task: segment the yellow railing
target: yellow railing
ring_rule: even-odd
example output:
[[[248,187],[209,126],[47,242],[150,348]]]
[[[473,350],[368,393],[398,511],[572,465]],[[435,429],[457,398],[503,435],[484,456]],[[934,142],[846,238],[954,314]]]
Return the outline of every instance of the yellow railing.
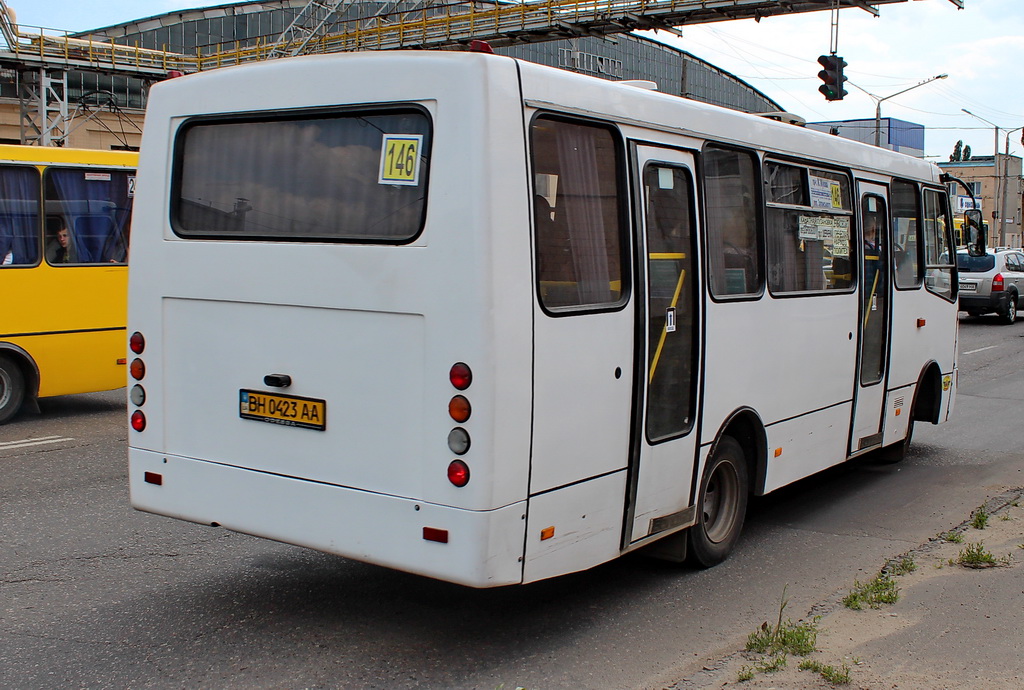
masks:
[[[314,39],[303,50],[308,53],[320,53],[403,48],[438,48],[465,43],[474,38],[514,43],[517,37],[530,36],[538,40],[584,34],[591,29],[603,34],[626,32],[636,28],[663,27],[690,22],[726,21],[734,12],[746,17],[757,6],[765,5],[765,0],[527,0],[503,5],[444,4],[398,11],[373,17],[343,21],[335,24],[340,30]],[[47,35],[40,29],[36,35],[17,29],[17,40],[8,48],[17,55],[72,65],[83,62],[96,67],[152,73],[174,70],[192,72],[269,59],[275,45],[272,39],[249,46],[215,50],[199,48],[194,55],[139,48],[114,43]],[[812,10],[793,10],[771,3],[771,13]],[[903,2],[907,0],[873,0],[881,4]]]

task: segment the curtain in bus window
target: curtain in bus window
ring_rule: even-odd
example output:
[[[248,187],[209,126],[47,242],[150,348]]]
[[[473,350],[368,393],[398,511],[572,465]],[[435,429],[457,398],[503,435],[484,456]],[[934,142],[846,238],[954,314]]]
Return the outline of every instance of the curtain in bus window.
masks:
[[[950,227],[945,199],[940,193],[934,190],[924,190],[924,231],[926,274],[925,282],[928,290],[947,299],[952,299],[954,295],[954,286],[952,277],[954,256],[950,244]]]
[[[831,172],[797,167],[770,162],[766,166],[768,181],[768,203],[765,216],[766,226],[769,288],[774,293],[803,293],[853,289],[853,260],[850,243],[852,222],[848,177]]]
[[[19,265],[33,265],[39,262],[39,175],[35,168],[24,166],[2,166],[0,170],[0,265],[6,266]]]
[[[127,260],[132,194],[130,180],[135,172],[125,170],[63,169],[50,168],[45,173],[47,233],[47,260],[53,262],[59,247],[55,232],[63,225],[69,232],[68,263],[121,263]]]
[[[750,153],[715,148],[708,146],[704,155],[704,171],[710,277],[712,293],[717,297],[758,294],[763,286],[761,238],[758,228],[756,201],[757,183],[754,160]]]
[[[604,128],[539,118],[533,128],[536,193],[549,203],[553,190],[554,204],[544,210],[551,220],[537,223],[537,252],[541,302],[551,310],[617,304],[623,295],[622,256],[624,250],[619,209],[617,144],[612,133]],[[535,208],[535,216],[545,216]]]
[[[174,201],[174,231],[185,237],[226,237],[257,240],[332,240],[398,242],[410,240],[419,234],[425,217],[430,145],[430,121],[423,112],[397,109],[340,116],[263,121],[199,123],[183,130],[177,163],[180,179]]]

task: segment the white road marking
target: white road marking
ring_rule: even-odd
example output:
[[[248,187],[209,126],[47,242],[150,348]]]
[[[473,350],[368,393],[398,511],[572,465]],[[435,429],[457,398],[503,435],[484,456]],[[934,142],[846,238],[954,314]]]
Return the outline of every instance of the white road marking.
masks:
[[[976,353],[996,348],[1000,346],[989,346],[961,353],[967,355]]]
[[[22,448],[50,444],[69,441],[73,441],[73,438],[57,436],[45,436],[47,437],[34,438],[5,442],[0,442],[0,450]]]

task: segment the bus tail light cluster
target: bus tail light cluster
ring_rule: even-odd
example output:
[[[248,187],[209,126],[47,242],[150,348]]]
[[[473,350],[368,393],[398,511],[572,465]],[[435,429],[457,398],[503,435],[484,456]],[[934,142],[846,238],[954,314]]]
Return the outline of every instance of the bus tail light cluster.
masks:
[[[448,439],[449,450],[456,455],[463,456],[468,452],[471,446],[471,438],[469,432],[463,426],[457,426],[449,432]],[[469,419],[472,412],[472,407],[468,398],[461,394],[456,394],[451,399],[448,406],[449,416],[458,424],[465,424]],[[456,458],[450,463],[447,470],[447,477],[452,484],[457,487],[463,487],[468,484],[470,477],[470,470],[468,465],[462,458]],[[451,367],[449,374],[450,383],[459,391],[465,391],[472,384],[472,372],[469,366],[459,361]]]
[[[141,408],[146,400],[146,392],[141,383],[136,383],[132,387],[129,393],[129,400],[137,408]],[[140,382],[144,379],[146,371],[145,361],[140,357],[136,356],[130,364],[129,369],[132,378]],[[129,337],[129,349],[136,355],[142,355],[145,349],[145,338],[141,333],[136,331]],[[146,416],[142,409],[135,409],[130,416],[130,424],[133,430],[140,432],[146,428]]]

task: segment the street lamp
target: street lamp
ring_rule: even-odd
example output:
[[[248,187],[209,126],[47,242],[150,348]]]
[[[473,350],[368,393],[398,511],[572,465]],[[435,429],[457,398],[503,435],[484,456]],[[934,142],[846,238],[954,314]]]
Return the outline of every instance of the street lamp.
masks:
[[[1002,202],[1000,208],[1000,227],[1005,229],[1007,205],[1007,201],[1010,195],[1009,191],[1010,183],[1009,175],[1010,149],[1009,140],[1010,134],[1016,131],[1024,129],[1024,127],[1013,128],[1005,132],[1005,150],[1003,162],[1003,167],[1004,173]],[[1024,144],[1024,135],[1022,135],[1022,144]],[[1013,217],[1016,218],[1016,212],[1014,211]]]
[[[981,121],[986,123],[994,128],[994,154],[993,158],[995,182],[995,195],[993,201],[992,217],[994,221],[998,220],[998,234],[1000,246],[1005,246],[1005,228],[1002,216],[1003,203],[1004,199],[1001,193],[1002,189],[1002,176],[999,165],[999,150],[998,143],[1000,127],[994,123],[962,107],[963,112]],[[997,209],[1000,216],[996,217]]]
[[[875,133],[875,137],[874,146],[881,146],[881,102],[887,100],[929,83],[936,80],[948,78],[948,74],[941,74],[933,77],[929,78],[903,90],[885,97],[880,98],[866,91],[867,94],[876,100]]]

